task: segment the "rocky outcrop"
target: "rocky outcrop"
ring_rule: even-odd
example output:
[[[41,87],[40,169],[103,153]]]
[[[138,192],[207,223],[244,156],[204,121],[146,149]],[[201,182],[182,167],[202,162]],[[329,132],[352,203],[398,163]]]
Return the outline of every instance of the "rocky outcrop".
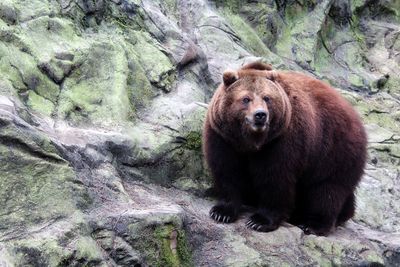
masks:
[[[26,1],[7,0],[0,3],[0,200],[0,266],[263,266],[267,265],[354,266],[397,266],[400,262],[400,69],[400,7],[396,1],[331,1],[239,1],[171,0],[167,1],[133,0],[82,0]],[[201,129],[207,103],[220,80],[222,71],[257,59],[272,63],[275,68],[302,71],[333,84],[354,105],[363,118],[369,137],[369,158],[365,174],[357,192],[357,216],[329,237],[306,236],[295,226],[286,225],[271,233],[258,233],[244,228],[244,217],[237,223],[229,225],[217,224],[207,217],[213,201],[203,194],[211,183],[201,156]]]

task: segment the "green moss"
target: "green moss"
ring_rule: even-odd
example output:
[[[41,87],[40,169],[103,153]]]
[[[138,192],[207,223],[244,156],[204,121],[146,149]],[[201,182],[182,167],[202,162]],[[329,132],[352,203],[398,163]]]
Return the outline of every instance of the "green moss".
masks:
[[[85,224],[82,214],[73,214],[73,221],[61,222],[57,227],[57,231],[46,234],[34,232],[22,239],[16,239],[4,243],[10,255],[11,266],[55,266],[59,267],[76,266],[106,266],[103,262],[103,256],[102,251],[91,237],[87,236],[86,228],[83,232],[81,224]],[[63,234],[67,236],[63,242],[59,242],[59,236]],[[71,230],[74,233],[71,235]]]
[[[13,5],[17,11],[18,12],[20,21],[24,21],[29,20],[33,18],[42,16],[50,14],[57,11],[57,7],[51,4],[47,1],[37,0],[21,0],[23,1],[8,0],[8,1],[13,3]]]
[[[263,42],[269,49],[274,51],[276,43],[282,30],[285,26],[283,19],[281,18],[275,5],[273,7],[268,3],[262,3],[260,1],[255,9],[253,6],[246,6],[242,8],[243,11],[246,15],[248,21],[251,19],[252,26],[260,37]]]
[[[196,131],[192,131],[188,133],[185,139],[186,139],[185,145],[184,145],[186,149],[199,151],[201,149],[202,143],[202,135],[200,132]]]
[[[253,54],[260,57],[265,57],[267,62],[275,64],[281,64],[281,59],[270,51],[270,49],[274,49],[275,44],[282,27],[283,27],[283,20],[281,20],[275,8],[269,3],[258,2],[258,3],[243,4],[243,1],[215,1],[217,7],[228,23],[230,27],[234,30],[234,35],[232,36],[235,40],[235,42],[239,43]],[[230,48],[222,48],[228,51]],[[223,46],[220,40],[219,45]]]
[[[400,1],[390,1],[386,2],[387,4],[387,6],[394,15],[395,18],[397,22],[400,22]]]
[[[400,126],[400,122],[395,120],[395,118],[394,118],[389,115],[385,113],[381,114],[379,113],[373,112],[364,117],[364,122],[367,123],[374,123],[380,126],[381,127],[397,132]]]
[[[285,26],[282,30],[281,34],[278,39],[276,45],[276,50],[279,55],[285,55],[285,57],[292,55],[292,48],[303,44],[304,43],[298,44],[299,40],[295,39],[294,36],[303,33],[306,29],[306,17],[308,13],[304,8],[296,3],[285,8]],[[309,31],[308,27],[306,31]]]
[[[171,236],[174,232],[176,235],[176,230],[171,226],[166,226],[157,228],[156,229],[154,233],[154,237],[160,242],[161,246],[160,256],[158,264],[159,266],[172,267],[176,267],[180,266],[179,256],[178,255],[176,250],[171,249]]]
[[[32,109],[48,116],[51,116],[52,112],[53,112],[55,107],[53,103],[50,101],[38,95],[33,91],[29,91],[28,99],[27,103],[28,107],[30,107]]]
[[[228,244],[227,248],[232,250],[232,253],[237,257],[229,257],[225,258],[224,266],[231,266],[235,267],[246,266],[258,267],[265,266],[265,262],[267,262],[271,265],[268,266],[278,266],[269,260],[271,259],[266,260],[262,258],[260,251],[248,244],[244,236],[240,235],[236,235],[233,231],[225,231],[224,234],[224,239],[221,244]],[[287,263],[280,260],[279,262],[279,266],[285,266]]]
[[[61,51],[86,48],[88,42],[80,37],[79,32],[69,19],[61,18],[44,16],[27,22],[24,31],[18,32],[18,38],[20,43],[19,46],[24,46],[27,51],[39,61],[44,61],[54,56],[54,54]]]
[[[390,77],[387,81],[384,87],[388,92],[389,93],[393,95],[394,95],[398,94],[396,95],[400,96],[400,78],[394,77]],[[399,45],[400,47],[400,43],[399,41]]]
[[[363,34],[360,30],[360,18],[358,14],[357,13],[353,13],[353,16],[351,17],[350,24],[351,33],[352,33],[354,39],[360,47],[365,48],[366,44],[365,43],[365,38]]]
[[[319,238],[306,238],[304,245],[308,248],[306,252],[311,258],[317,262],[319,266],[332,266],[341,265],[340,262],[341,257],[343,248],[339,244],[335,245],[328,240],[323,239]],[[330,254],[330,257],[325,256]]]
[[[140,249],[145,257],[148,264],[149,265],[157,267],[178,267],[193,266],[192,261],[191,254],[184,231],[176,228],[173,224],[165,224],[163,225],[159,225],[152,229],[147,228],[147,229],[141,231],[140,245]]]
[[[178,230],[177,233],[178,233],[177,237],[178,245],[177,250],[180,260],[181,265],[179,266],[193,266],[192,261],[192,254],[190,249],[189,246],[186,235],[184,230]]]
[[[354,0],[350,2],[350,6],[352,14],[353,12],[354,14],[356,10],[363,6],[364,6],[367,1],[368,0]]]
[[[254,30],[238,15],[232,13],[230,9],[226,9],[223,13],[224,16],[229,23],[238,35],[240,37],[240,41],[253,52],[257,56],[266,56],[272,53],[269,50],[258,36]]]
[[[238,14],[240,11],[240,9],[243,5],[243,1],[237,0],[214,0],[215,3],[217,7],[221,7],[234,13]]]
[[[166,12],[165,13],[165,14],[170,15],[179,16],[178,5],[177,0],[163,0],[161,1]]]
[[[136,30],[139,31],[147,28],[147,26],[143,19],[148,15],[144,11],[141,7],[141,1],[135,0],[130,0],[130,4],[135,6],[135,15],[129,14],[129,12],[124,12],[119,5],[117,5],[112,2],[104,2],[104,5],[106,5],[105,11],[103,24],[106,23],[104,22],[114,24],[124,31]],[[82,18],[77,18],[76,14],[77,12],[76,10],[75,13],[70,13],[71,19],[82,21]],[[82,16],[82,14],[79,15]]]
[[[49,264],[48,257],[40,249],[35,247],[31,245],[26,245],[20,244],[15,250],[15,257],[14,261],[16,266],[20,267],[25,266],[31,267],[40,266],[48,266]]]
[[[21,231],[39,223],[46,222],[50,222],[70,215],[77,210],[76,205],[81,198],[84,191],[83,187],[74,183],[76,178],[73,170],[61,157],[56,154],[57,150],[48,138],[39,134],[31,129],[17,128],[11,125],[3,127],[0,136],[0,155],[2,163],[0,166],[0,201],[2,204],[2,213],[8,216],[0,216],[0,220],[3,230],[14,229],[16,236]]]
[[[75,256],[77,260],[81,260],[85,262],[89,262],[93,264],[96,263],[100,263],[102,259],[102,256],[100,250],[95,241],[91,238],[82,236],[76,242],[76,248],[77,252]]]
[[[314,64],[316,71],[319,72],[329,71],[333,60],[331,55],[333,48],[331,42],[335,37],[336,33],[335,24],[333,20],[328,16],[319,33],[319,37],[317,41],[317,46]]]
[[[164,267],[171,267],[190,266],[191,260],[191,256],[186,239],[182,230],[178,230],[172,225],[165,225],[155,229],[154,234],[155,239],[159,241],[161,246],[160,257],[157,262],[157,266]]]
[[[75,124],[88,123],[107,125],[117,122],[123,123],[127,121],[131,118],[133,113],[129,98],[129,94],[127,90],[128,66],[128,62],[123,49],[118,43],[113,43],[109,41],[104,41],[93,44],[89,51],[76,60],[82,64],[64,81],[64,85],[59,100],[59,107],[57,113],[62,119],[68,119]]]
[[[29,242],[25,241],[25,245],[31,249],[33,250],[37,247],[41,252],[44,261],[45,259],[48,263],[47,266],[56,266],[60,259],[69,254],[65,249],[58,245],[58,243],[52,238],[50,238],[46,240],[40,240],[32,241],[34,240],[29,240]],[[27,260],[26,258],[23,260]]]
[[[2,176],[0,182],[0,199],[3,204],[3,211],[10,214],[8,216],[0,218],[0,223],[5,229],[19,225],[30,225],[54,218],[66,216],[74,209],[74,204],[69,194],[72,194],[71,185],[64,183],[73,179],[73,171],[65,166],[51,164],[26,156],[19,159],[14,157],[21,154],[16,150],[7,157],[3,158],[3,163],[1,168]],[[59,188],[62,184],[63,188]]]
[[[326,1],[318,4],[316,1],[309,1],[298,1],[290,5],[285,5],[284,14],[285,25],[283,27],[282,33],[276,45],[277,54],[291,58],[297,62],[301,67],[313,70],[324,65],[324,62],[319,61],[316,66],[315,62],[318,58],[318,50],[322,48],[324,44],[321,43],[321,39],[326,40],[327,36],[324,32],[324,27],[332,27],[332,25],[326,25],[327,15],[331,3]]]
[[[290,5],[286,6],[285,10],[285,17],[288,21],[293,22],[297,20],[303,20],[303,19],[306,14],[306,7],[302,5],[298,2],[297,2],[292,5]]]
[[[0,95],[5,95],[13,97],[17,97],[17,93],[12,84],[9,80],[4,78],[0,78]]]
[[[315,70],[320,73],[329,72],[329,68],[331,67],[332,57],[330,53],[329,52],[329,47],[325,48],[325,44],[322,44],[322,40],[318,45],[318,50],[317,48],[314,64]],[[328,80],[324,80],[328,83],[330,83],[333,81]]]
[[[397,103],[390,100],[390,98],[381,98],[379,97],[367,99],[367,100],[356,95],[347,97],[355,108],[360,114],[365,124],[375,124],[381,127],[391,131],[394,133],[398,133],[398,130],[400,127],[399,113],[394,112],[392,111],[396,111]]]
[[[322,237],[309,236],[304,239],[304,244],[307,249],[305,252],[318,263],[318,266],[338,266],[349,265],[346,262],[348,254],[359,255],[364,259],[374,262],[383,264],[383,260],[381,256],[364,244],[352,240],[348,240],[340,242],[335,242],[332,240]]]
[[[0,43],[0,72],[4,78],[8,79],[12,83],[13,87],[17,89],[18,93],[23,93],[29,90],[34,90],[37,94],[54,103],[56,100],[59,93],[59,89],[57,85],[50,81],[37,67],[37,63],[33,57],[26,53],[24,53],[12,45]]]
[[[157,43],[148,33],[144,32],[135,32],[136,42],[134,45],[134,50],[136,51],[136,55],[139,61],[145,72],[148,79],[151,83],[157,87],[162,89],[167,92],[171,90],[173,82],[175,81],[176,75],[174,67],[172,63],[166,55],[161,51],[163,51],[162,47],[157,45]]]
[[[348,81],[354,86],[361,89],[364,88],[364,81],[362,77],[356,74],[350,73],[348,76]]]

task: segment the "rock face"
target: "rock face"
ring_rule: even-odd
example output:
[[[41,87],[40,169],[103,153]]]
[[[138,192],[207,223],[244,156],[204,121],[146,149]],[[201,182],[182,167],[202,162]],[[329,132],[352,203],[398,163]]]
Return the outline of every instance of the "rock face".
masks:
[[[288,0],[273,1],[199,0],[48,0],[2,0],[0,7],[0,266],[305,266],[400,266],[400,1]],[[365,123],[369,137],[369,159],[365,174],[357,193],[357,216],[329,237],[305,236],[297,227],[286,225],[271,233],[259,233],[244,228],[244,217],[232,225],[217,224],[207,217],[214,200],[203,197],[211,182],[201,156],[201,131],[205,110],[203,103],[207,103],[218,84],[223,71],[257,59],[272,63],[275,68],[302,71],[333,84],[357,108]]]

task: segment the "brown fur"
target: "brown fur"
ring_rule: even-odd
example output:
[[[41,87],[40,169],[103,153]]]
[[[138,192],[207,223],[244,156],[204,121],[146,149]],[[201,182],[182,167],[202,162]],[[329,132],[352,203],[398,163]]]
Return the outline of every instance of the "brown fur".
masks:
[[[203,148],[206,160],[214,179],[216,188],[220,194],[220,202],[210,212],[212,217],[218,221],[232,222],[237,218],[240,206],[245,203],[255,206],[258,211],[249,219],[249,226],[259,231],[270,231],[276,229],[285,219],[303,227],[305,231],[320,234],[327,234],[335,226],[343,223],[354,215],[354,190],[361,177],[366,159],[366,135],[358,115],[350,105],[330,86],[318,80],[300,73],[293,72],[273,71],[270,66],[258,62],[245,66],[237,72],[224,72],[224,81],[216,91],[210,103],[203,135]],[[257,110],[267,110],[267,121],[264,132],[253,131],[247,119]],[[244,98],[250,98],[248,105],[243,103]],[[268,102],[263,100],[265,96],[269,98]]]

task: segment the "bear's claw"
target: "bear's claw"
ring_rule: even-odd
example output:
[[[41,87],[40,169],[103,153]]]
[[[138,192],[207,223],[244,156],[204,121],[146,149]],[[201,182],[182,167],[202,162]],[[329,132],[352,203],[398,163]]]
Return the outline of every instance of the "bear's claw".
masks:
[[[259,214],[255,214],[250,217],[251,218],[247,221],[246,226],[248,228],[250,228],[256,231],[265,232],[269,232],[274,230],[278,228],[279,225],[274,223],[268,218]]]
[[[229,216],[223,216],[219,215],[214,212],[212,212],[211,214],[210,212],[210,217],[216,221],[219,222],[225,223],[229,223],[231,221],[231,217]]]
[[[259,224],[256,223],[251,220],[250,220],[246,223],[246,227],[258,231],[263,227],[261,226],[263,225]]]
[[[237,219],[237,213],[234,208],[227,204],[220,204],[215,206],[210,210],[210,214],[209,212],[211,218],[218,222],[225,223],[230,223]]]
[[[210,215],[211,218],[218,222],[227,223],[231,222],[231,217],[229,216],[225,216],[219,215],[214,212],[211,212]]]

